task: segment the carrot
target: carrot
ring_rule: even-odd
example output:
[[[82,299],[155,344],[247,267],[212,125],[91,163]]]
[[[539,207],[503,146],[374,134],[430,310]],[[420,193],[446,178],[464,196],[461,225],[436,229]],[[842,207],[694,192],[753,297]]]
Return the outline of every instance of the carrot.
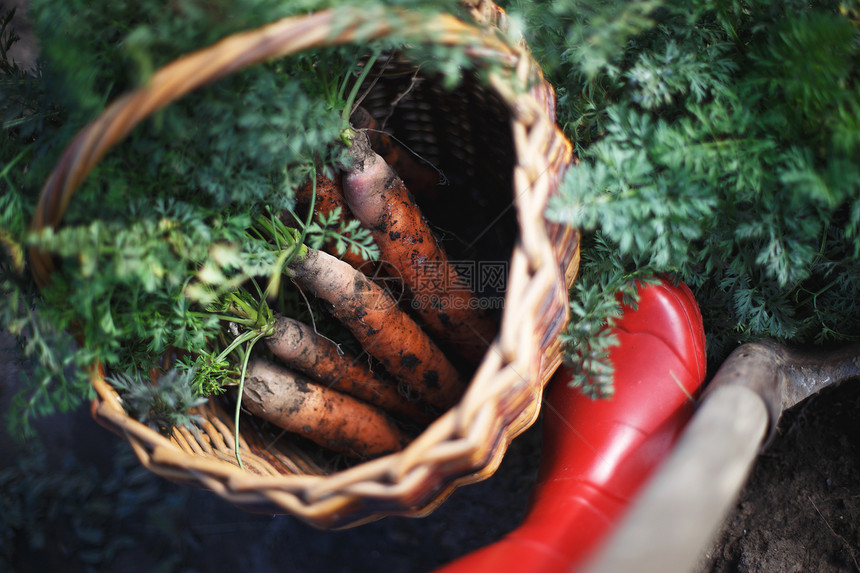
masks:
[[[283,316],[275,316],[274,335],[264,339],[269,350],[288,367],[293,368],[331,388],[363,400],[391,413],[421,422],[428,422],[428,416],[418,405],[407,400],[398,390],[396,384],[371,371],[367,364],[340,349],[335,343],[314,331],[311,327],[297,320]]]
[[[390,273],[394,276],[399,274],[412,299],[412,307],[430,334],[438,340],[446,342],[456,352],[473,363],[480,360],[497,332],[497,325],[489,315],[480,309],[479,300],[459,275],[455,267],[449,260],[403,182],[381,157],[370,149],[367,139],[358,132],[350,148],[354,164],[343,176],[344,194],[352,212],[372,233],[375,242],[380,250],[380,260],[397,270]]]
[[[314,204],[315,211],[328,214],[337,207],[342,207],[344,213],[349,211],[342,192],[341,185],[341,175],[336,173],[334,179],[330,178],[320,171],[317,171],[315,179],[316,187],[315,206]],[[296,193],[296,202],[305,207],[309,207],[311,200],[314,190],[314,181],[309,180],[297,188]]]
[[[307,248],[305,253],[298,256],[288,266],[295,281],[329,304],[331,314],[347,327],[366,351],[381,362],[390,375],[396,379],[407,392],[437,408],[447,409],[458,400],[464,388],[458,371],[438,347],[411,317],[397,307],[396,301],[390,293],[344,262],[319,250]]]
[[[314,383],[282,366],[266,360],[257,358],[250,361],[242,397],[242,404],[248,411],[269,422],[290,432],[301,435],[330,450],[361,458],[381,455],[401,450],[410,440],[380,409],[347,395]]]
[[[315,218],[319,215],[328,216],[339,207],[341,220],[347,222],[353,218],[343,194],[341,180],[341,176],[338,172],[333,179],[318,171],[315,178],[316,184],[314,203],[314,212]],[[372,273],[376,265],[370,261],[366,261],[361,255],[349,250],[339,256],[331,244],[325,246],[324,250],[333,255],[338,256],[355,268]],[[296,190],[296,202],[306,211],[310,208],[312,196],[314,190],[312,181],[308,181]]]
[[[436,195],[435,191],[440,182],[440,174],[427,163],[417,159],[415,155],[382,130],[377,120],[364,107],[357,107],[350,117],[351,124],[355,130],[363,130],[367,135],[372,149],[382,157],[404,181],[408,189],[417,197],[424,199],[434,199]]]

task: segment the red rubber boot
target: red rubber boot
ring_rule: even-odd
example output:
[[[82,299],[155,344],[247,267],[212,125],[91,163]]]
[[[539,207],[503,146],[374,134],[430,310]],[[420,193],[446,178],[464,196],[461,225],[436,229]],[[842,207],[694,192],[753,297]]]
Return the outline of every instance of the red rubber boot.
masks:
[[[627,308],[614,331],[620,344],[610,351],[615,368],[614,382],[615,394],[611,399],[592,400],[569,386],[567,374],[561,370],[549,384],[545,398],[541,465],[527,516],[521,525],[496,543],[476,551],[442,568],[436,573],[550,573],[575,571],[605,539],[639,489],[670,450],[695,409],[693,401],[704,381],[706,365],[705,340],[700,311],[688,287],[663,281],[642,289],[638,309]]]

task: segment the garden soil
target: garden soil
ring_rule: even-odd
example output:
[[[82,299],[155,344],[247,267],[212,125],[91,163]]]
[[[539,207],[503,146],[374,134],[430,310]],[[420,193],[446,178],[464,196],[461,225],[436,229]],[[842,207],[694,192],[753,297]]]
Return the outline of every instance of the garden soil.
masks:
[[[20,444],[4,435],[0,441],[0,488],[7,517],[0,517],[0,560],[17,572],[60,570],[70,572],[94,570],[123,572],[252,570],[258,572],[427,572],[498,539],[518,525],[525,514],[540,459],[541,422],[514,440],[497,473],[486,481],[458,489],[437,511],[424,518],[393,517],[344,531],[319,531],[291,517],[247,514],[209,492],[177,486],[142,469],[124,441],[93,423],[86,406],[72,413],[53,416],[38,423],[42,446]],[[843,572],[860,570],[860,424],[860,384],[848,384],[816,395],[784,414],[776,439],[760,454],[747,484],[712,547],[704,548],[698,572]],[[1,335],[0,346],[0,407],[6,408],[23,375],[11,336]],[[26,522],[10,523],[15,513],[26,513]]]
[[[834,388],[828,388],[784,413],[780,422],[778,436],[760,453],[746,486],[713,545],[702,557],[701,572],[757,571],[778,573],[797,572],[837,572],[860,571],[860,428],[860,380]]]

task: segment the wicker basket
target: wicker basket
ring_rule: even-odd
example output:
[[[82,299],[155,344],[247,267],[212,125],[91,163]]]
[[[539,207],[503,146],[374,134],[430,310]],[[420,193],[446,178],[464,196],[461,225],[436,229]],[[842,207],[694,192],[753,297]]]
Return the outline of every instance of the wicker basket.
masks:
[[[214,400],[198,410],[203,420],[193,429],[181,428],[168,438],[127,416],[99,365],[92,367],[92,383],[98,395],[91,405],[94,418],[129,441],[144,467],[172,481],[211,490],[247,511],[291,514],[319,528],[343,528],[391,515],[422,516],[432,511],[458,486],[483,480],[495,472],[511,440],[533,424],[538,415],[544,386],[560,364],[561,353],[557,338],[567,319],[568,291],[578,269],[578,232],[545,221],[545,206],[572,158],[570,146],[554,123],[554,93],[545,81],[523,42],[506,40],[505,13],[491,2],[474,0],[468,4],[477,25],[446,16],[429,19],[404,13],[398,35],[421,41],[468,44],[476,58],[489,58],[503,66],[486,82],[468,78],[452,92],[425,77],[404,97],[404,82],[415,84],[415,74],[388,74],[363,103],[375,115],[387,114],[393,97],[400,98],[388,125],[419,154],[432,160],[449,177],[471,186],[476,207],[488,202],[507,212],[494,227],[508,233],[506,251],[509,263],[500,333],[479,367],[461,401],[434,422],[403,451],[344,469],[329,468],[300,443],[273,440],[261,424],[241,422],[240,450],[245,470],[235,464],[231,405]],[[380,20],[346,7],[282,20],[256,30],[234,35],[208,48],[179,59],[156,73],[147,86],[118,99],[72,141],[45,185],[33,223],[34,229],[59,225],[72,194],[106,152],[149,115],[196,88],[255,63],[316,47],[350,43],[359,30],[363,37],[383,38],[391,32]],[[40,252],[31,252],[31,268],[37,283],[46,284],[54,267],[51,258]],[[459,206],[439,213],[469,210]],[[516,83],[529,89],[511,89]]]

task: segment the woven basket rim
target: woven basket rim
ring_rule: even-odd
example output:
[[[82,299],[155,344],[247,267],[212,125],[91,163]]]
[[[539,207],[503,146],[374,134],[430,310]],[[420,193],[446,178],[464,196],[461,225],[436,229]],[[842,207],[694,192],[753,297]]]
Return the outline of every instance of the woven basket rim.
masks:
[[[499,337],[493,343],[460,402],[434,422],[404,450],[328,475],[268,475],[266,459],[249,460],[262,476],[244,471],[225,460],[190,454],[193,446],[164,436],[126,415],[115,390],[105,381],[101,365],[91,368],[91,382],[97,394],[91,409],[96,420],[126,438],[144,466],[162,477],[210,489],[245,509],[291,513],[313,525],[325,528],[357,525],[387,515],[425,515],[437,507],[456,487],[484,479],[496,471],[509,442],[534,423],[539,413],[543,387],[560,363],[560,352],[555,342],[540,355],[540,342],[534,339],[549,304],[567,319],[567,293],[578,268],[578,234],[569,228],[563,231],[565,246],[573,251],[567,267],[561,269],[543,217],[546,202],[566,167],[572,162],[572,147],[555,124],[553,94],[523,41],[512,43],[504,39],[505,11],[487,0],[466,3],[479,25],[468,24],[444,13],[430,21],[405,12],[399,16],[418,38],[432,28],[437,42],[468,43],[475,58],[494,58],[510,76],[490,75],[489,84],[510,110],[516,164],[513,171],[514,200],[519,220],[519,235],[510,263],[509,280]],[[74,138],[46,182],[33,221],[33,229],[58,226],[74,192],[107,151],[149,115],[197,87],[264,60],[291,54],[311,47],[352,42],[360,29],[365,38],[382,38],[391,31],[372,20],[372,16],[345,6],[286,19],[229,37],[208,48],[185,56],[160,69],[147,85],[116,100]],[[31,250],[31,269],[38,285],[48,284],[52,270],[51,258]],[[510,421],[503,424],[499,414],[501,398],[515,400]],[[222,431],[224,440],[232,447],[232,436]],[[385,508],[378,512],[365,506],[375,504]],[[345,17],[350,24],[335,27]]]

